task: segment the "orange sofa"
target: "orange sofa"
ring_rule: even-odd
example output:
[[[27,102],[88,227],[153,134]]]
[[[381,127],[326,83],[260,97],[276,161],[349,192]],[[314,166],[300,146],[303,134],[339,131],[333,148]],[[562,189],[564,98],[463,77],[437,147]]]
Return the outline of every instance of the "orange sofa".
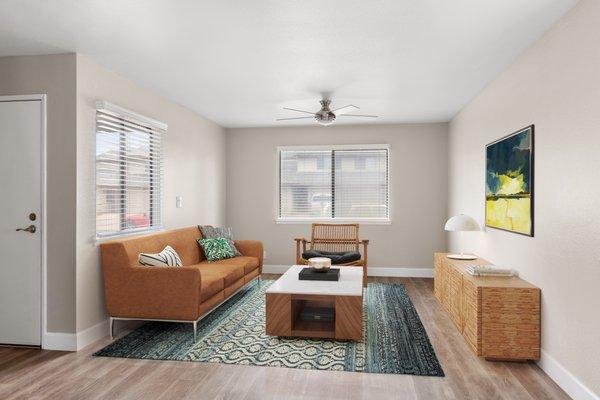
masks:
[[[107,242],[100,244],[106,303],[110,319],[110,333],[113,338],[114,320],[154,320],[192,323],[196,341],[196,327],[199,320],[251,281],[261,277],[263,258],[263,247],[261,242],[248,240],[235,241],[235,245],[242,255],[232,258],[209,263],[205,259],[197,240],[202,235],[197,226]],[[157,267],[143,266],[138,263],[138,256],[141,252],[158,253],[168,245],[175,249],[182,261],[184,267]]]

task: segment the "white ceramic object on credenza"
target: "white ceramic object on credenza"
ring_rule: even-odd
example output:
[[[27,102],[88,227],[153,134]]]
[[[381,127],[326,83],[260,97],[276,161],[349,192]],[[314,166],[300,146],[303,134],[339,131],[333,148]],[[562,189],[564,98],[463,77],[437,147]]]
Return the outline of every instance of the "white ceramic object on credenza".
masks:
[[[320,271],[325,271],[330,269],[331,265],[331,260],[330,258],[322,257],[316,257],[308,259],[308,263],[309,267],[315,270]]]
[[[447,231],[456,231],[460,232],[461,238],[461,246],[462,244],[462,240],[463,232],[468,231],[479,231],[480,227],[478,223],[471,217],[467,215],[463,214],[459,214],[450,218],[446,223],[444,229]],[[470,254],[466,254],[461,250],[461,254],[448,254],[447,257],[452,259],[465,260],[473,260],[477,259],[477,256]]]

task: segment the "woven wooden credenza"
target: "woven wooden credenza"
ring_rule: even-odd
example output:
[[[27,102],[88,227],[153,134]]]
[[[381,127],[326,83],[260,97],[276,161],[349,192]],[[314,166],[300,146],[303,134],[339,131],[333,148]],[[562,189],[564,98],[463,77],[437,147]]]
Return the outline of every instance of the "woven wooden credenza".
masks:
[[[435,267],[434,292],[436,297],[442,304],[452,320],[476,355],[492,360],[538,360],[540,356],[540,289],[518,277],[475,277],[466,272],[467,267],[474,264],[489,265],[488,261],[480,258],[469,261],[448,259],[445,253],[435,253],[434,261]]]

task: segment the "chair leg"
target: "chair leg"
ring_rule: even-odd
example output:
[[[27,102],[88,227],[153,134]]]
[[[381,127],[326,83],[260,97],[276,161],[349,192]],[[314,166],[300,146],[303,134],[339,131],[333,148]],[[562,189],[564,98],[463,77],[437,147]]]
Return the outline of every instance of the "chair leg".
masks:
[[[193,324],[193,342],[195,343],[197,339],[197,321],[194,321]]]

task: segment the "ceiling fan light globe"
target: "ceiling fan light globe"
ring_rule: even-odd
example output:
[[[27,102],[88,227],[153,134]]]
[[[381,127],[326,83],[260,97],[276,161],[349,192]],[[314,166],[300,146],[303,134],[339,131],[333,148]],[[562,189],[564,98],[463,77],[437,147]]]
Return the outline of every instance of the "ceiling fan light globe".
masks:
[[[316,113],[315,114],[315,121],[321,125],[326,126],[331,124],[335,121],[336,117],[334,113],[330,111],[325,110],[321,110]]]
[[[316,119],[317,123],[323,126],[327,126],[331,125],[334,121],[333,120],[329,120],[325,121],[326,120],[322,120]]]

